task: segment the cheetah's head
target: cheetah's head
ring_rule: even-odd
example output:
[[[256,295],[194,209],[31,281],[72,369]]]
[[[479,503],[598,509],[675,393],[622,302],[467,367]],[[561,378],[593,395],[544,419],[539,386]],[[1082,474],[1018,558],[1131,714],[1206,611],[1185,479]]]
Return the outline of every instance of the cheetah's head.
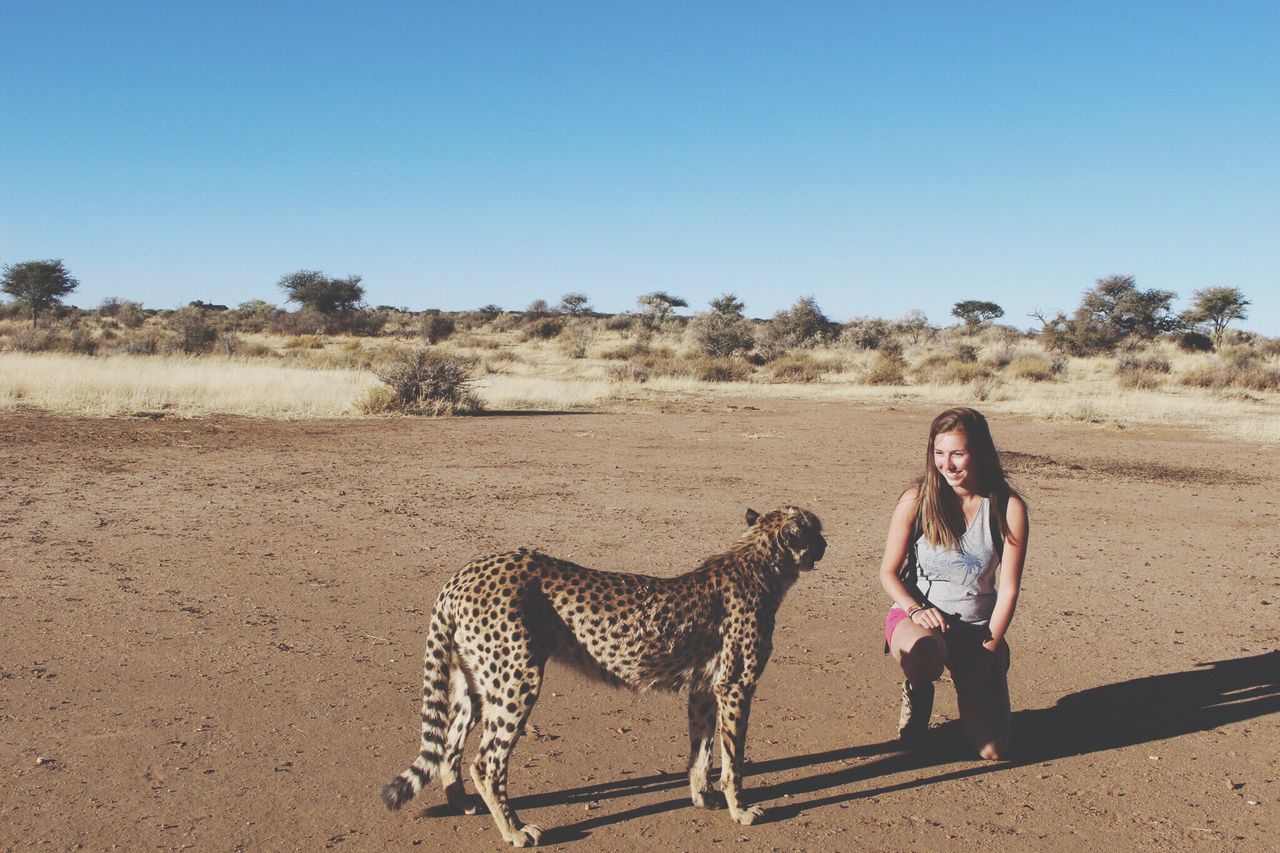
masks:
[[[795,506],[785,506],[762,515],[751,509],[747,509],[746,518],[748,526],[777,546],[777,551],[790,557],[795,569],[802,571],[812,570],[817,562],[823,558],[827,544],[821,532],[821,523],[817,516],[811,512]]]

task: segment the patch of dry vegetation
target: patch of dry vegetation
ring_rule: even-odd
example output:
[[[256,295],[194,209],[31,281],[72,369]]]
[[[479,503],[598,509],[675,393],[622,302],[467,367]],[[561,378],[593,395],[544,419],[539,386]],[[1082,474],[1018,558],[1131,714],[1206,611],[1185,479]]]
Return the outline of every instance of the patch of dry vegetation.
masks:
[[[752,321],[730,312],[718,324],[669,316],[655,325],[630,315],[565,317],[488,311],[414,314],[381,308],[377,322],[352,323],[361,333],[326,334],[312,318],[256,303],[221,312],[200,308],[155,313],[126,302],[98,312],[73,311],[39,329],[14,319],[0,319],[0,405],[99,415],[162,411],[189,416],[219,412],[270,417],[352,416],[367,413],[466,411],[471,406],[407,404],[380,379],[407,354],[428,345],[440,357],[465,366],[475,404],[491,410],[595,408],[681,395],[980,404],[986,410],[1115,426],[1157,423],[1193,427],[1255,440],[1280,442],[1280,343],[1236,333],[1216,352],[1186,346],[1185,335],[1125,344],[1118,353],[1072,356],[1045,349],[1038,337],[1001,327],[934,329],[922,323],[858,318],[841,327],[818,314],[811,302],[803,300],[770,321]]]

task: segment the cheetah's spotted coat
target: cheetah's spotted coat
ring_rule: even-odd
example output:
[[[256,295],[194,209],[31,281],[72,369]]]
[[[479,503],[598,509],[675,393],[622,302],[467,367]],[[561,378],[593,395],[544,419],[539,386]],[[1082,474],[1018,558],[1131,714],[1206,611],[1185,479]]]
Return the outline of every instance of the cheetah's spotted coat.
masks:
[[[688,690],[691,751],[688,777],[695,806],[714,807],[708,776],[714,734],[719,723],[723,790],[732,819],[750,825],[762,811],[743,805],[740,780],[751,697],[770,654],[775,615],[786,590],[824,555],[826,544],[818,517],[803,509],[786,507],[763,515],[747,511],[748,533],[727,552],[710,558],[689,574],[667,578],[593,570],[526,549],[476,560],[459,571],[440,591],[431,617],[425,656],[420,753],[408,768],[382,789],[384,804],[395,811],[437,776],[451,805],[471,812],[461,778],[461,752],[468,733],[478,719],[484,726],[470,776],[504,838],[516,847],[538,843],[542,830],[520,821],[508,803],[506,788],[509,757],[540,690],[544,664],[553,656],[614,684],[643,689]]]

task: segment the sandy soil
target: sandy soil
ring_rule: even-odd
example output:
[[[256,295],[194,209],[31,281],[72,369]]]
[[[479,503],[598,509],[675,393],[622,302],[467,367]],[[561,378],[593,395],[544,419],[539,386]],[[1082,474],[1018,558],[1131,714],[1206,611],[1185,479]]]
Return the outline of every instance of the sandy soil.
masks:
[[[526,544],[594,566],[674,575],[737,538],[744,510],[797,502],[823,517],[831,549],[785,602],[749,736],[749,797],[770,809],[764,824],[740,829],[724,813],[693,810],[686,799],[684,711],[678,696],[617,692],[553,668],[512,765],[511,790],[523,817],[548,830],[544,841],[573,850],[704,850],[720,844],[760,850],[959,849],[994,842],[1006,849],[1273,849],[1280,834],[1280,580],[1280,464],[1273,449],[1174,432],[1115,430],[998,419],[994,430],[1032,504],[1033,540],[1022,603],[1011,635],[1017,760],[993,765],[971,759],[959,744],[952,691],[940,689],[932,751],[905,756],[892,743],[898,680],[880,648],[885,597],[873,577],[891,504],[916,468],[931,411],[769,400],[753,406],[694,402],[649,413],[488,416],[474,419],[313,422],[76,420],[26,414],[0,416],[0,766],[0,848],[500,849],[490,818],[448,816],[435,789],[395,815],[382,810],[376,788],[404,767],[416,750],[419,661],[428,609],[441,583],[471,556]]]

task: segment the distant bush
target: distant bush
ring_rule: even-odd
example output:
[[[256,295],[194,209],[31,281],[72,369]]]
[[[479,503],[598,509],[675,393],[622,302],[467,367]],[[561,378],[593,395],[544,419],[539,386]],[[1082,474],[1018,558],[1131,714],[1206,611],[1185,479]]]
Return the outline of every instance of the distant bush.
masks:
[[[270,316],[268,326],[269,330],[277,334],[286,335],[317,335],[325,333],[327,320],[325,316],[317,312],[305,309],[295,312],[281,311]]]
[[[570,321],[562,330],[559,336],[561,347],[570,358],[577,359],[585,358],[598,335],[598,329],[594,322],[586,318],[578,317]]]
[[[254,358],[265,358],[276,357],[278,354],[274,348],[261,342],[255,341],[241,341],[237,349],[237,354],[245,357]]]
[[[1254,344],[1255,348],[1261,357],[1280,357],[1280,338],[1259,338]]]
[[[391,312],[384,310],[359,309],[348,312],[341,313],[332,318],[330,325],[325,328],[330,333],[344,333],[364,337],[373,337],[379,335],[390,320]]]
[[[626,332],[631,329],[635,321],[635,319],[633,315],[623,313],[610,316],[605,319],[605,328],[610,331]]]
[[[1026,354],[1013,356],[1004,369],[1007,375],[1012,378],[1036,382],[1042,382],[1051,380],[1059,376],[1065,368],[1065,360],[1060,358],[1052,359],[1042,356]]]
[[[1215,346],[1211,337],[1198,331],[1191,330],[1174,334],[1175,342],[1179,349],[1185,352],[1211,352]]]
[[[859,317],[851,320],[845,324],[840,334],[838,341],[840,345],[850,348],[868,350],[878,350],[887,342],[893,338],[895,330],[893,325],[881,318]]]
[[[741,382],[749,379],[752,372],[750,365],[740,359],[729,357],[716,357],[703,355],[689,359],[689,366],[694,377],[701,381],[708,382]]]
[[[410,414],[445,415],[474,413],[481,409],[480,401],[473,392],[474,380],[467,365],[458,359],[453,359],[428,349],[421,348],[400,352],[383,364],[374,369],[374,375],[390,389],[390,399],[387,410]],[[367,397],[363,405],[371,405],[377,401]]]
[[[751,324],[743,314],[744,304],[733,294],[726,294],[709,302],[712,310],[698,314],[690,323],[690,329],[695,344],[705,354],[714,357],[727,357],[750,351],[755,344]]]
[[[544,317],[539,319],[535,319],[525,324],[522,333],[522,339],[526,341],[537,340],[547,340],[557,337],[562,331],[564,324],[562,319],[558,317]]]
[[[217,327],[210,321],[206,308],[186,307],[173,312],[167,319],[167,325],[175,335],[174,348],[186,354],[198,354],[210,351],[217,340],[219,333]]]
[[[289,338],[283,343],[283,347],[287,350],[312,349],[323,349],[325,345],[325,337],[315,334],[306,334]]]
[[[356,408],[359,413],[369,415],[391,414],[401,410],[397,402],[393,391],[388,385],[380,385],[368,389],[362,397],[357,400]]]
[[[422,337],[430,344],[435,344],[450,337],[455,331],[456,327],[455,321],[437,311],[433,311],[424,314],[421,318],[419,324],[419,330]]]
[[[14,351],[30,353],[48,350],[55,335],[47,329],[41,329],[27,326],[14,329],[8,337],[8,347]]]
[[[864,380],[868,385],[905,385],[907,364],[904,358],[899,354],[882,352],[878,353],[875,359],[867,370]]]
[[[947,385],[956,385],[965,384],[991,375],[992,371],[989,367],[976,362],[976,349],[971,346],[962,345],[951,352],[931,354],[917,364],[911,372],[915,379],[920,382]]]
[[[664,347],[656,347],[641,351],[632,359],[632,363],[642,368],[651,376],[691,376],[692,372],[689,363],[677,357],[672,349]]]
[[[1114,370],[1121,386],[1128,389],[1155,390],[1163,384],[1163,377],[1171,372],[1171,366],[1167,360],[1157,355],[1140,356],[1136,355],[1122,354],[1117,358]]]
[[[114,347],[114,351],[120,354],[140,356],[149,355],[155,355],[161,348],[160,334],[153,330],[147,330],[124,339]]]
[[[648,347],[639,343],[633,343],[620,346],[606,350],[600,353],[599,357],[606,360],[612,360],[621,361],[633,359],[649,351]]]
[[[826,371],[823,365],[806,353],[794,353],[775,360],[768,365],[768,373],[771,381],[777,383],[800,383],[805,384],[819,381]]]
[[[796,301],[790,309],[776,313],[766,328],[761,348],[772,358],[776,358],[784,352],[797,348],[812,347],[835,339],[840,334],[841,326],[829,320],[812,297],[805,297]]]
[[[260,333],[278,325],[278,318],[287,313],[271,304],[259,299],[244,302],[227,312],[226,319],[232,329],[242,333]]]
[[[1000,379],[995,376],[987,376],[974,380],[971,386],[971,394],[974,400],[980,402],[984,402],[992,398],[1001,385]]]
[[[1240,372],[1235,375],[1234,384],[1240,387],[1255,391],[1275,391],[1280,390],[1280,370],[1259,365],[1254,365]]]

